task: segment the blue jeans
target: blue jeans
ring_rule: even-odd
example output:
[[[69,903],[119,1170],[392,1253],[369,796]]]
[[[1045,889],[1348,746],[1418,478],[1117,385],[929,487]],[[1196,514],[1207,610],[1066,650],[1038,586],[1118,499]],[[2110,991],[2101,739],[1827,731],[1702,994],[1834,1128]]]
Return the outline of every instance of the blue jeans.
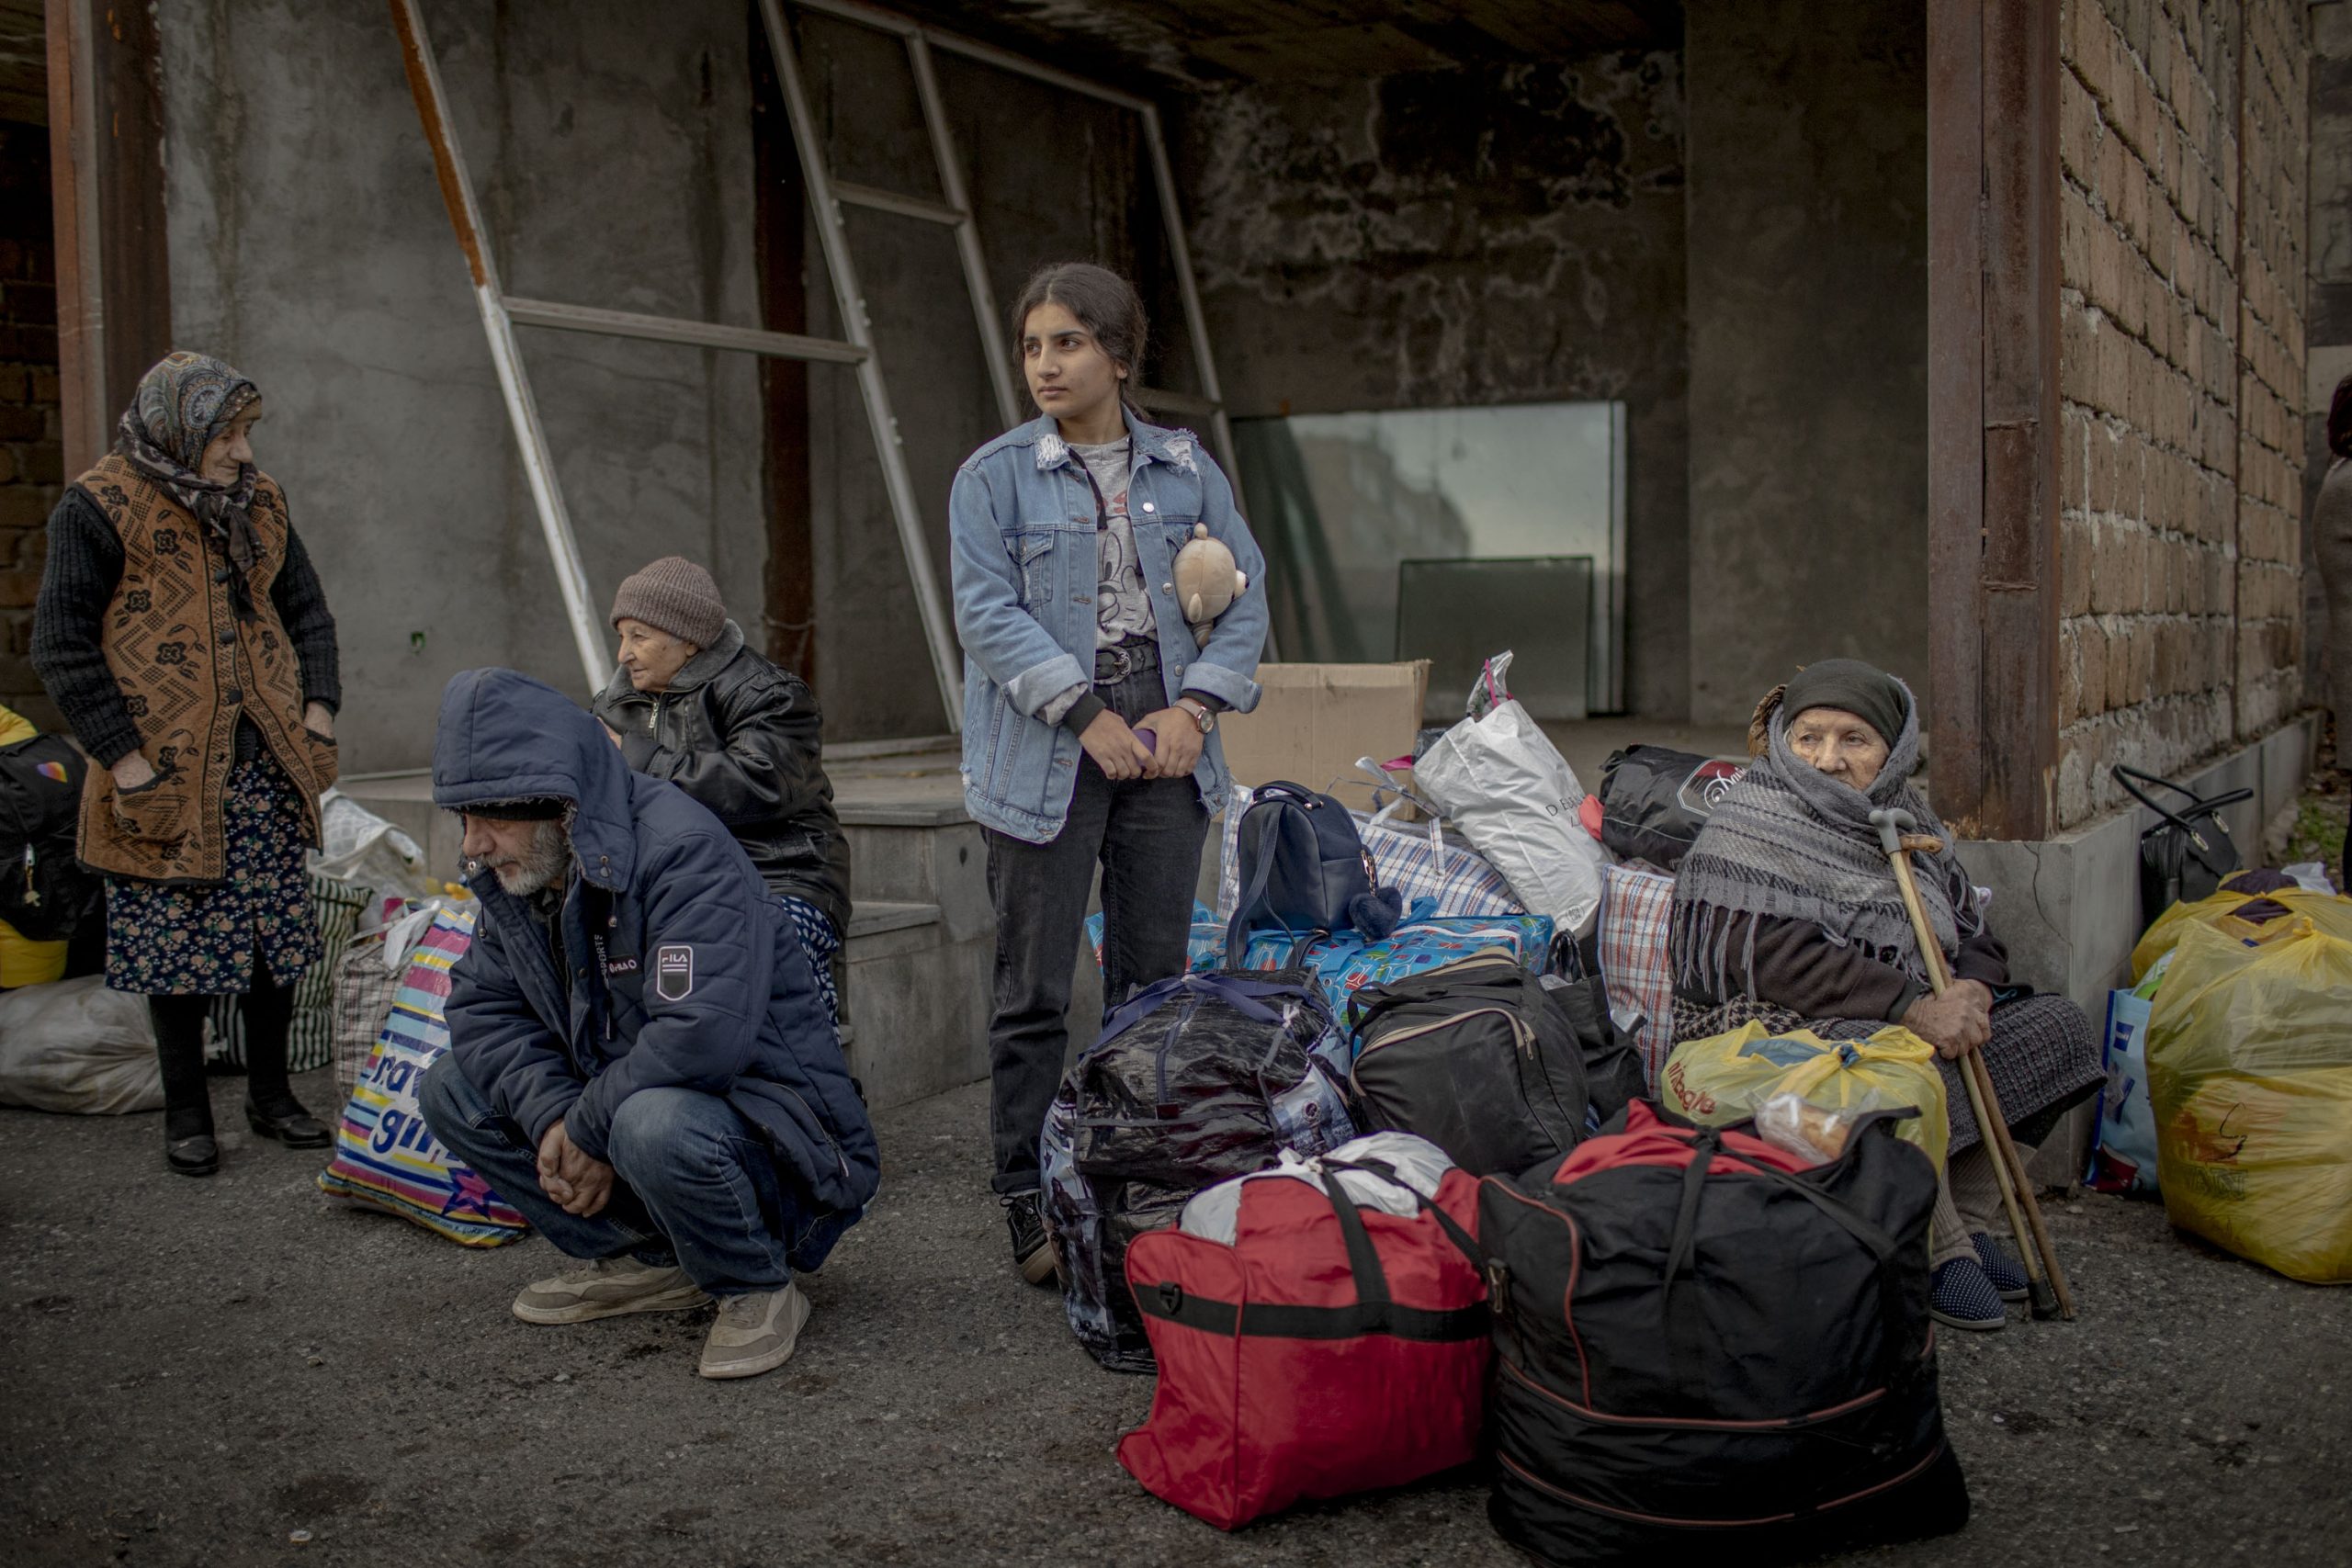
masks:
[[[846,1226],[840,1217],[806,1218],[797,1197],[779,1180],[773,1158],[755,1129],[718,1096],[680,1088],[648,1089],[628,1096],[613,1117],[608,1151],[617,1177],[605,1207],[589,1218],[567,1213],[538,1185],[536,1150],[523,1127],[498,1113],[446,1054],[424,1076],[419,1105],[432,1132],[563,1254],[591,1259],[628,1254],[652,1265],[678,1264],[699,1287],[715,1296],[782,1289],[797,1268],[808,1271],[821,1263]]]

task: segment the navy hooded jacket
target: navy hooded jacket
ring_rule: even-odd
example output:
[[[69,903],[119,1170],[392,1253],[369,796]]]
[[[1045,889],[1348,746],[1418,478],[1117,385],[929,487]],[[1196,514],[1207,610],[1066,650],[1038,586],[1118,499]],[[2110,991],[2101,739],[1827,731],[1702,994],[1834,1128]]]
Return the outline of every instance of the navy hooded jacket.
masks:
[[[461,671],[445,688],[435,746],[432,795],[443,809],[552,795],[573,801],[571,872],[558,918],[566,970],[560,974],[547,931],[486,867],[469,865],[468,882],[483,908],[471,945],[455,967],[447,1011],[453,1057],[473,1086],[537,1143],[559,1117],[581,1151],[604,1160],[614,1111],[639,1089],[681,1086],[724,1097],[763,1136],[783,1178],[823,1212],[855,1213],[874,1195],[879,1172],[876,1145],[798,939],[746,854],[718,818],[671,784],[631,772],[598,720],[552,687],[507,669]]]

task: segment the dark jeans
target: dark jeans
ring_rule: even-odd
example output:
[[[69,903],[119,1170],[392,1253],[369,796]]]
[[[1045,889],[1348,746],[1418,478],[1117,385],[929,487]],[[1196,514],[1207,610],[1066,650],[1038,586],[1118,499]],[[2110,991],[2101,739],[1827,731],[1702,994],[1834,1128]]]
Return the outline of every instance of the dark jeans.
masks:
[[[1001,1194],[1035,1190],[1039,1184],[1039,1135],[1061,1076],[1075,961],[1098,860],[1104,915],[1103,993],[1107,1009],[1132,989],[1182,972],[1207,818],[1193,778],[1111,782],[1091,757],[1081,754],[1069,814],[1057,837],[1042,846],[989,830],[989,881],[998,925],[990,1041],[993,1190]],[[1096,695],[1131,724],[1166,705],[1161,675],[1156,667],[1096,690]]]
[[[524,1128],[499,1113],[446,1055],[427,1072],[419,1094],[419,1106],[435,1137],[526,1218],[559,1250],[576,1258],[597,1258],[629,1254],[651,1264],[677,1263],[704,1290],[716,1296],[781,1289],[797,1269],[820,1265],[845,1226],[838,1217],[806,1220],[791,1190],[780,1184],[771,1153],[756,1131],[723,1098],[681,1088],[641,1089],[624,1100],[612,1121],[608,1151],[617,1177],[605,1208],[587,1218],[568,1214],[539,1187],[536,1150]]]

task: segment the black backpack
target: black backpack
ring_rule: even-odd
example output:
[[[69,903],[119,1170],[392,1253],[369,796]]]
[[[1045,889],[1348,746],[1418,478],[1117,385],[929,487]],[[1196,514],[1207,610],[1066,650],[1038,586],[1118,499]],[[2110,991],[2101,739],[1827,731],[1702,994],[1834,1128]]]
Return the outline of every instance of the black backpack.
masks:
[[[86,760],[62,736],[43,734],[0,749],[0,918],[30,941],[66,940],[103,904],[101,880],[80,865],[76,858],[76,832]]]
[[[1378,939],[1396,924],[1396,910],[1374,903],[1374,867],[1348,809],[1335,798],[1279,781],[1256,789],[1237,827],[1237,864],[1240,891],[1227,932],[1227,968],[1240,970],[1251,931],[1280,927],[1295,936],[1354,929]]]
[[[1838,1159],[1791,1173],[1788,1157],[1740,1127],[1697,1129],[1641,1101],[1557,1165],[1481,1183],[1479,1239],[1487,1258],[1496,1358],[1487,1416],[1498,1462],[1488,1513],[1498,1532],[1542,1562],[1568,1564],[1773,1561],[1960,1529],[1968,1516],[1966,1487],[1942,1427],[1928,1297],[1928,1235],[1938,1180],[1931,1161],[1893,1134],[1900,1112],[1878,1112],[1858,1122]]]
[[[1566,1152],[1584,1137],[1591,1096],[1587,1056],[1615,1043],[1615,1032],[1584,984],[1585,1006],[1575,1011],[1505,950],[1494,949],[1399,980],[1361,987],[1348,1004],[1348,1024],[1360,1043],[1352,1072],[1352,1084],[1374,1126],[1412,1133],[1431,1142],[1472,1175],[1521,1170]]]
[[[1275,1164],[1285,1147],[1313,1156],[1355,1137],[1358,1127],[1346,1085],[1346,1041],[1315,987],[1272,977],[1190,973],[1144,987],[1107,1016],[1102,1033],[1070,1069],[1048,1111],[1041,1144],[1044,1218],[1056,1247],[1069,1321],[1080,1344],[1107,1368],[1144,1372],[1155,1370],[1148,1336],[1126,1280],[1126,1247],[1136,1235],[1176,1223],[1185,1201],[1202,1188]]]
[[[2162,819],[2142,833],[2140,842],[2140,880],[2143,930],[2176,902],[2199,900],[2213,894],[2244,863],[2219,809],[2252,798],[2253,790],[2242,788],[2205,799],[2181,784],[2116,763],[2111,773],[2126,791]],[[2181,796],[2182,802],[2170,809],[2152,798],[2142,786],[2152,785]]]

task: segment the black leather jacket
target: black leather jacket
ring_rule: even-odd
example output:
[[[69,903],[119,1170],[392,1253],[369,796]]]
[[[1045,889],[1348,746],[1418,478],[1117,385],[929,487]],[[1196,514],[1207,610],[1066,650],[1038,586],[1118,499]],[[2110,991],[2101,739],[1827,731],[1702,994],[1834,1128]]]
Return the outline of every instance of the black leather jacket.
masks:
[[[831,786],[821,764],[821,713],[807,683],[749,649],[738,626],[729,619],[717,643],[690,658],[663,693],[638,693],[621,670],[593,704],[595,715],[622,737],[622,750],[630,768],[673,783],[721,818],[749,854],[772,892],[801,897],[822,910],[845,938],[850,916],[850,850],[833,809]]]

